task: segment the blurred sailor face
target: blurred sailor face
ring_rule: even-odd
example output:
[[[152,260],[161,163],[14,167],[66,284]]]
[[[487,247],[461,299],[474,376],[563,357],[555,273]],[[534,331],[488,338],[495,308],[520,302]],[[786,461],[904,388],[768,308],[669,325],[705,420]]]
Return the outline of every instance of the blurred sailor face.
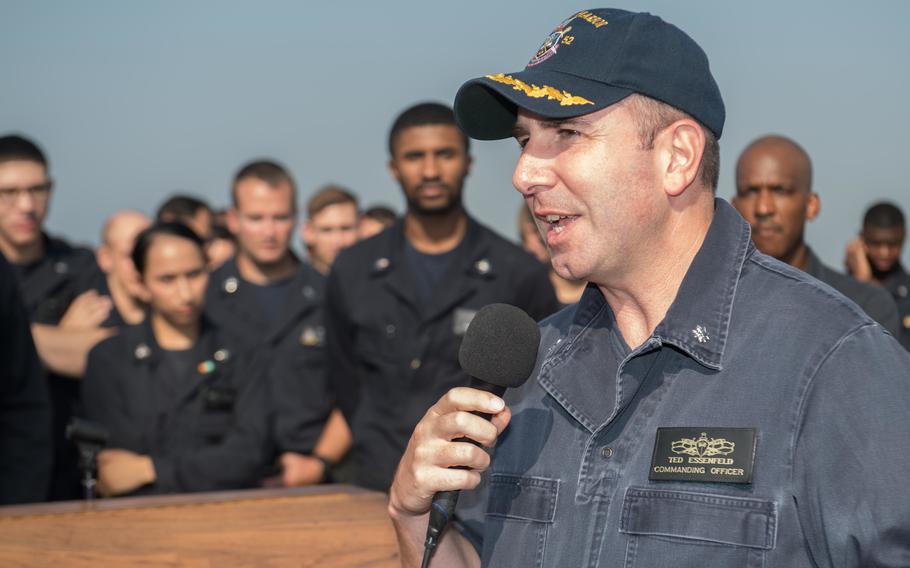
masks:
[[[905,227],[884,228],[865,226],[862,232],[862,238],[867,257],[875,270],[880,273],[886,273],[894,269],[899,261],[905,237]]]
[[[40,163],[28,160],[11,160],[0,162],[0,240],[5,246],[15,249],[31,246],[38,242],[41,237],[42,226],[47,214],[52,183],[48,177],[45,167]]]
[[[817,216],[820,206],[818,196],[810,190],[810,172],[808,164],[799,153],[785,143],[768,142],[755,144],[745,151],[737,163],[736,178],[737,191],[732,203],[752,228],[752,238],[759,251],[789,263],[803,244],[805,223]]]
[[[171,235],[160,235],[155,237],[147,252],[142,281],[146,291],[152,313],[162,317],[176,327],[183,327],[194,324],[201,316],[208,277],[208,271],[204,252],[193,242],[185,238]]]
[[[282,261],[289,252],[289,246],[296,220],[296,211],[293,188],[286,180],[273,187],[265,181],[251,176],[238,181],[235,186],[236,206],[228,216],[228,225],[237,238],[240,252],[258,264],[269,265]]]
[[[390,173],[400,183],[410,210],[416,213],[427,215],[447,213],[461,206],[463,183],[470,170],[471,160],[465,148],[463,136],[456,126],[448,124],[407,127],[397,135],[394,145],[394,152],[389,164]]]
[[[336,203],[325,207],[304,223],[303,237],[314,263],[330,267],[340,251],[345,248],[355,243],[358,237],[358,212],[356,206],[352,203]]]

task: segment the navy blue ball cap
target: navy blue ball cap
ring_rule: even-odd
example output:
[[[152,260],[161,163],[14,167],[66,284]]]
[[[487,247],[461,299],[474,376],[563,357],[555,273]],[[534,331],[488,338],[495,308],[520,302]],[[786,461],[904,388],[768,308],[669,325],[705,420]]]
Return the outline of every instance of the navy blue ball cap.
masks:
[[[663,102],[692,116],[720,138],[725,120],[725,108],[719,89],[711,73],[707,57],[695,41],[678,28],[649,13],[636,13],[615,9],[582,10],[562,22],[545,40],[523,71],[488,75],[468,81],[458,91],[453,105],[457,122],[470,137],[483,140],[495,140],[511,137],[518,107],[540,116],[552,119],[565,119],[592,113],[618,102],[634,92]]]

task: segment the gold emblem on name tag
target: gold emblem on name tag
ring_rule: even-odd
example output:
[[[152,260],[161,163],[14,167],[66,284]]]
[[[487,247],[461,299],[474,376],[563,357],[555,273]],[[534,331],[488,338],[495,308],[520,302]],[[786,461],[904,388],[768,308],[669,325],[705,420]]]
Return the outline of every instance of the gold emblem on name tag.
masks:
[[[706,433],[703,431],[697,439],[687,438],[683,438],[673,442],[671,448],[674,453],[700,457],[720,455],[727,455],[731,453],[735,450],[735,443],[722,438],[708,438]]]

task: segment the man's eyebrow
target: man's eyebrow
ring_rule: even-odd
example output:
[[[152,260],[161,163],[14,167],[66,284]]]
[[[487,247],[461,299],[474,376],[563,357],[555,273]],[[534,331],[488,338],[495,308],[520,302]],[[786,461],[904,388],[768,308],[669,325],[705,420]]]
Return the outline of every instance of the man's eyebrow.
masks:
[[[571,117],[573,118],[546,120],[540,121],[541,127],[549,129],[557,129],[569,126],[573,127],[586,126],[590,125],[592,122],[584,117]]]
[[[592,122],[584,116],[580,117],[574,117],[562,119],[544,119],[537,121],[542,128],[551,129],[558,129],[568,127],[585,127],[590,126]],[[528,134],[529,129],[517,123],[512,129],[512,135],[515,137]]]

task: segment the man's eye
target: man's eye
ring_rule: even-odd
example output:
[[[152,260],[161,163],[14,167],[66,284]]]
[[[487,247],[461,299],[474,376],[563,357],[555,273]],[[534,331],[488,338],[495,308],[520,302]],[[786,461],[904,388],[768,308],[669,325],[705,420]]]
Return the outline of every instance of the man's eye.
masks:
[[[558,133],[561,137],[566,138],[571,138],[579,136],[580,132],[576,130],[572,129],[567,129],[559,129]]]
[[[517,137],[516,140],[520,148],[524,148],[527,144],[529,139],[526,137]]]

